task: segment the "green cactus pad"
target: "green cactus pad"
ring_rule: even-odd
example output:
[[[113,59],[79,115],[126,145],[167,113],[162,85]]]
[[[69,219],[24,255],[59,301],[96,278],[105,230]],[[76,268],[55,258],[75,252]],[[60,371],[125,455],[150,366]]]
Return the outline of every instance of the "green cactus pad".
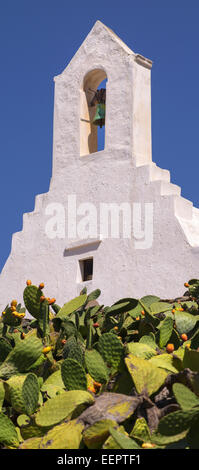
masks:
[[[148,345],[149,346],[155,350],[156,350],[157,346],[156,342],[155,341],[155,336],[151,331],[148,335],[144,335],[139,339],[139,343]]]
[[[23,294],[24,302],[25,305],[30,314],[35,318],[38,319],[40,315],[40,307],[41,303],[40,301],[40,297],[44,295],[41,289],[33,285],[31,285],[26,287]]]
[[[64,359],[68,358],[72,358],[74,359],[82,365],[84,365],[84,359],[83,355],[82,348],[78,343],[75,337],[74,336],[70,336],[72,337],[69,337],[65,345],[64,344],[63,352],[62,354]]]
[[[42,301],[44,302],[40,302],[40,313],[38,319],[38,324],[42,337],[45,337],[48,333],[48,336],[50,332],[49,325],[49,304],[47,300]]]
[[[53,426],[59,423],[65,419],[70,417],[74,414],[79,415],[82,411],[82,410],[93,403],[94,399],[90,393],[86,391],[80,390],[74,390],[72,391],[68,391],[51,399],[47,400],[37,413],[35,419],[37,426],[42,427]]]
[[[140,343],[131,342],[127,344],[127,349],[128,353],[131,353],[136,356],[148,359],[157,354],[155,350],[149,345],[141,343]]]
[[[25,440],[35,437],[43,437],[50,428],[51,427],[42,427],[42,428],[33,423],[32,424],[24,425],[20,427],[20,430],[22,438]]]
[[[86,350],[85,353],[85,361],[88,372],[94,380],[101,383],[105,383],[107,382],[109,377],[107,368],[105,363],[101,355],[97,351],[93,349],[94,350]]]
[[[87,300],[87,295],[85,294],[86,295],[81,295],[66,303],[59,311],[56,316],[56,319],[64,320],[68,318],[68,315],[72,313],[77,310],[84,305]]]
[[[49,376],[42,385],[41,390],[41,391],[45,391],[47,386],[50,385],[56,386],[60,388],[64,388],[64,385],[61,374],[61,369],[60,369],[56,371]]]
[[[35,412],[38,404],[39,394],[39,387],[37,377],[31,373],[26,376],[24,375],[19,375],[11,377],[4,385],[6,390],[7,395],[12,406],[18,413],[22,413],[30,415]]]
[[[140,449],[140,446],[132,439],[127,435],[120,432],[112,427],[109,430],[109,431],[113,438],[119,446],[120,449]]]
[[[24,401],[25,407],[25,411],[27,415],[32,415],[36,410],[38,405],[39,397],[39,384],[36,375],[32,373],[29,373],[26,378],[23,384],[22,391],[22,396]]]
[[[102,449],[121,449],[121,447],[116,442],[113,438],[112,435],[109,435],[109,436],[105,442],[104,443],[102,447]],[[122,426],[120,426],[116,429],[123,434],[127,433],[126,432],[124,427]]]
[[[95,300],[100,296],[101,292],[101,290],[99,289],[97,289],[93,291],[88,295],[87,299],[87,303],[93,300]]]
[[[124,302],[120,301],[119,301],[111,306],[106,308],[106,315],[117,315],[121,313],[128,312],[128,310],[131,310],[132,306],[130,301],[128,299],[126,302],[124,298]]]
[[[184,333],[186,334],[190,332],[194,328],[196,324],[199,320],[199,316],[197,315],[193,315],[189,313],[185,312],[176,311],[174,315],[175,319],[176,327],[177,330],[180,335]]]
[[[135,423],[133,428],[130,434],[130,437],[137,439],[144,442],[150,442],[151,438],[151,434],[147,423],[145,419],[146,418],[138,418]]]
[[[17,423],[19,427],[23,426],[27,426],[30,423],[31,419],[28,415],[24,414],[20,414],[17,418]]]
[[[73,359],[69,358],[68,358],[63,361],[63,362],[61,366],[61,373],[62,379],[67,390],[87,390],[87,380],[86,373],[83,367],[80,363]]]
[[[0,411],[1,413],[3,402],[4,402],[5,392],[4,385],[3,381],[0,380]]]
[[[153,365],[165,370],[166,371],[174,373],[178,373],[179,371],[176,366],[177,365],[177,361],[173,356],[168,354],[169,353],[164,353],[166,354],[161,354],[154,357],[150,358],[148,362]]]
[[[5,415],[1,413],[0,414],[0,443],[6,445],[16,447],[18,447],[19,443],[18,435],[14,425],[10,419]]]
[[[43,449],[79,449],[80,444],[82,439],[82,432],[84,428],[83,423],[78,423],[75,419],[66,423],[63,423],[54,427],[44,436],[40,443],[40,448]]]
[[[137,357],[132,354],[130,354],[126,357],[125,362],[134,382],[136,389],[138,393],[142,393],[144,391],[148,392],[149,396],[158,391],[158,390],[163,384],[168,374],[165,370],[159,368],[150,363],[151,359],[150,360],[146,360],[142,358]]]
[[[163,348],[168,342],[171,336],[173,328],[173,319],[169,316],[162,321],[160,326],[159,329],[159,344],[160,348]]]
[[[195,407],[199,407],[199,397],[198,397],[187,387],[180,383],[175,383],[173,386],[173,391],[176,399],[183,411],[189,410]]]
[[[105,419],[100,421],[99,421],[88,427],[83,433],[83,440],[88,449],[100,449],[103,444],[108,437],[109,435],[109,428],[115,426],[116,422],[111,420]]]
[[[192,424],[193,424],[198,421],[199,417],[199,408],[183,411],[177,411],[170,413],[162,418],[159,422],[158,428],[157,429],[157,433],[161,434],[162,435],[171,437],[182,433],[190,428]]]
[[[120,340],[115,334],[111,333],[104,333],[104,334],[100,336],[97,347],[99,352],[103,358],[106,363],[111,366],[117,371],[123,361],[124,355],[124,349],[123,345]]]
[[[29,336],[27,335],[24,339],[17,343],[13,349],[10,352],[0,367],[0,377],[5,378],[5,379],[10,377],[14,374],[18,373],[25,373],[27,370],[41,355],[43,347],[41,340],[40,340],[34,336]]]
[[[154,314],[164,313],[165,312],[173,310],[171,309],[173,308],[171,303],[164,302],[158,301],[159,302],[155,302],[151,304],[150,305],[150,311]]]
[[[186,348],[185,349],[183,360],[183,367],[186,368],[190,368],[192,371],[199,372],[199,351],[193,350]]]
[[[12,349],[12,347],[9,341],[5,338],[1,337],[0,340],[0,363],[1,363],[5,360],[9,353]]]
[[[156,296],[151,295],[147,295],[143,297],[139,300],[140,304],[148,309],[153,303],[161,301],[160,300],[160,298]]]
[[[172,435],[165,435],[160,433],[156,431],[153,432],[151,436],[151,442],[159,446],[164,446],[175,443],[183,439],[187,434],[187,430],[183,431],[178,434]]]
[[[38,449],[40,448],[41,440],[42,442],[42,437],[33,437],[26,440],[20,444],[19,449]]]

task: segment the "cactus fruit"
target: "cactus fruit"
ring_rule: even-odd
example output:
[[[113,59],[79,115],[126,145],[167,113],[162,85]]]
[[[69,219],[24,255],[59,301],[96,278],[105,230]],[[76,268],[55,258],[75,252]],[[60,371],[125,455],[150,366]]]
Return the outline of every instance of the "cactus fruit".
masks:
[[[94,403],[94,399],[90,393],[86,391],[80,390],[71,390],[64,393],[48,400],[44,404],[37,413],[35,417],[35,421],[37,426],[42,427],[54,426],[62,421],[67,418],[76,417],[83,411],[83,409],[90,405]]]
[[[66,358],[61,365],[61,371],[62,379],[67,390],[87,390],[87,380],[86,373],[83,367],[80,363],[75,360],[71,358]]]
[[[168,343],[166,347],[166,349],[168,353],[172,353],[174,350],[175,349],[173,344],[172,343]]]

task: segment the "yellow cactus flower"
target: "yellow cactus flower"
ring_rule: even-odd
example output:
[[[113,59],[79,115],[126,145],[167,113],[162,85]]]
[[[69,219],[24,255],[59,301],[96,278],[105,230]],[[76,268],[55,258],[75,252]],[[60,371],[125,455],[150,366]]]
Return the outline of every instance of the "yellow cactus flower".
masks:
[[[16,307],[18,302],[16,301],[18,300],[12,300],[11,304],[12,308],[13,306]]]

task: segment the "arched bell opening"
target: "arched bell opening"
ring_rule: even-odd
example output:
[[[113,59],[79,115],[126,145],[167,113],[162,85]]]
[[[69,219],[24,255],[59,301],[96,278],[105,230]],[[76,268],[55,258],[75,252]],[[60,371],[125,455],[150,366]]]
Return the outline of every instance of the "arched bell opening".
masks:
[[[83,85],[81,92],[80,122],[80,156],[90,154],[104,149],[105,145],[105,118],[106,96],[106,85],[107,77],[105,71],[102,69],[94,69],[87,74],[84,78]]]

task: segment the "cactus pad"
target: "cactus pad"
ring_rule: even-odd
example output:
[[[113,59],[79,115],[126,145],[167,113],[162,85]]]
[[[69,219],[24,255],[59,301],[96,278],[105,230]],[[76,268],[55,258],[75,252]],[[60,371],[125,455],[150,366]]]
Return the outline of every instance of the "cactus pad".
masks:
[[[73,359],[69,358],[68,358],[63,361],[63,362],[61,366],[61,371],[62,379],[67,390],[87,390],[87,380],[86,373],[83,367],[80,363]]]
[[[85,294],[83,295],[81,295],[66,303],[59,311],[56,316],[56,320],[58,318],[63,321],[63,320],[67,319],[68,315],[72,313],[77,310],[84,305],[87,300],[87,295]]]
[[[0,414],[0,443],[6,445],[11,446],[18,447],[19,443],[17,432],[14,425],[10,419],[5,415],[1,413]]]
[[[156,367],[147,360],[137,357],[129,353],[125,360],[128,370],[131,375],[137,391],[138,393],[142,393],[144,390],[148,392],[149,396],[156,392],[163,384],[168,374],[165,370]]]
[[[101,383],[105,383],[108,381],[108,377],[109,377],[107,368],[101,355],[97,351],[93,349],[94,350],[86,350],[85,353],[85,359],[86,365],[88,372],[94,380]]]
[[[74,413],[78,415],[82,412],[82,410],[93,403],[94,399],[89,392],[80,390],[74,390],[72,391],[68,391],[46,401],[37,413],[35,419],[37,426],[44,427],[53,426],[59,423],[65,419],[71,417]]]
[[[88,427],[83,433],[83,439],[88,449],[100,449],[103,444],[108,437],[109,435],[109,428],[115,426],[117,422],[108,419],[104,419],[104,420],[99,421]]]
[[[41,306],[40,297],[44,295],[43,294],[42,290],[37,287],[33,285],[30,285],[26,287],[23,294],[24,302],[25,305],[30,314],[35,318],[38,319],[40,315],[40,304]]]
[[[82,439],[82,432],[84,427],[81,423],[77,423],[76,419],[65,423],[63,423],[54,427],[44,436],[40,443],[40,448],[43,449],[79,449],[80,444]]]
[[[104,334],[100,336],[98,343],[98,350],[101,355],[106,363],[111,366],[116,370],[118,370],[120,366],[123,361],[124,355],[124,349],[123,345],[118,337],[112,333],[104,333]]]

